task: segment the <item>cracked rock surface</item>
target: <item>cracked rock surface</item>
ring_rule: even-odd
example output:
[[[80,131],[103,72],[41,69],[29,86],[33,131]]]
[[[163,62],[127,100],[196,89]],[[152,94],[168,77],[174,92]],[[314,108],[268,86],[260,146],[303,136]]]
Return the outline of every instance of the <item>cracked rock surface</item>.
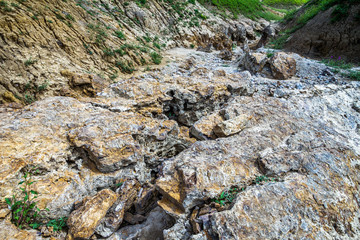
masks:
[[[358,239],[360,235],[359,213],[360,165],[360,83],[348,80],[339,74],[322,74],[332,70],[324,65],[288,52],[296,62],[296,74],[287,80],[276,80],[255,75],[238,69],[239,62],[221,59],[220,52],[207,53],[193,50],[175,49],[168,52],[171,62],[150,74],[120,80],[99,92],[95,98],[50,97],[20,109],[8,107],[0,111],[0,162],[3,167],[0,171],[0,199],[11,196],[21,176],[27,167],[37,165],[40,171],[35,177],[34,189],[40,192],[38,208],[49,208],[46,218],[70,217],[68,223],[71,231],[64,230],[59,239],[85,238],[89,239],[286,239]],[[9,213],[5,203],[0,202],[0,232],[9,225]],[[33,232],[9,228],[16,235],[35,239],[47,239]],[[245,54],[238,49],[232,54],[240,59]],[[236,188],[236,194],[227,196],[226,202],[221,202],[223,193],[234,193]]]

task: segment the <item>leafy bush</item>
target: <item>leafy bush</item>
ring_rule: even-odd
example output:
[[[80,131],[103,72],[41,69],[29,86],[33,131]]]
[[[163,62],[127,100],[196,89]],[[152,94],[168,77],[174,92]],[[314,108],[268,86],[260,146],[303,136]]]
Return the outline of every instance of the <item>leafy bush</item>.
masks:
[[[349,73],[345,75],[351,79],[358,81],[360,81],[360,71],[349,71]]]

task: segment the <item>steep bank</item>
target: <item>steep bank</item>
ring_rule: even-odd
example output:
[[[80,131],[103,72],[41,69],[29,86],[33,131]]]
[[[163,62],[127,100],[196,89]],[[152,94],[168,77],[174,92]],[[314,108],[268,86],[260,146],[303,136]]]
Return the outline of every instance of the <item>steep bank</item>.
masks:
[[[336,58],[340,57],[344,60],[349,62],[360,63],[360,58],[359,54],[360,50],[360,2],[356,0],[342,1],[320,1],[311,1],[290,17],[284,26],[281,35],[278,39],[278,45],[288,51],[296,52],[313,58],[322,59],[331,57]]]

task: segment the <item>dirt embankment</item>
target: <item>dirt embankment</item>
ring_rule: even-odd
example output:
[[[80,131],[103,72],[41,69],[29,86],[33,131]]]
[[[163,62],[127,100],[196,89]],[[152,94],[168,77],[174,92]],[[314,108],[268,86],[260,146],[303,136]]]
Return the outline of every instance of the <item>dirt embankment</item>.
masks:
[[[349,8],[346,16],[337,21],[332,21],[334,9],[338,6],[334,6],[318,14],[305,25],[294,33],[288,40],[285,45],[286,50],[299,53],[314,58],[329,58],[332,56],[337,58],[340,57],[347,61],[356,62],[360,62],[360,21],[359,17],[360,11],[360,4],[354,4]],[[296,21],[292,21],[286,28],[291,28]]]

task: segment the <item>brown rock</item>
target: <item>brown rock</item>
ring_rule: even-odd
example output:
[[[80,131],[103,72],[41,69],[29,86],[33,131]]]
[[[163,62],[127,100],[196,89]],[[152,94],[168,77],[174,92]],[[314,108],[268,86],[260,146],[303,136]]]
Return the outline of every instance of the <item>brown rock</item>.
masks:
[[[295,75],[296,71],[296,62],[294,58],[287,54],[282,52],[279,52],[274,54],[274,55],[270,60],[270,65],[273,77],[277,79],[283,80],[288,79]]]
[[[34,240],[38,239],[37,232],[34,230],[30,231],[22,230],[18,228],[13,224],[10,221],[10,219],[1,219],[0,222],[0,239],[3,240]]]
[[[156,183],[156,187],[163,196],[163,199],[159,202],[157,203],[161,206],[166,206],[168,207],[163,207],[163,209],[168,210],[176,214],[182,213],[184,210],[182,203],[182,202],[185,197],[183,177],[182,172],[177,171],[173,172],[173,173],[171,177],[164,179],[159,179]]]
[[[232,56],[233,56],[232,52],[228,50],[222,50],[219,55],[221,59],[230,61],[231,59],[232,61]]]
[[[148,213],[151,209],[153,209],[158,199],[158,191],[156,191],[155,186],[147,184],[144,184],[139,191],[138,196],[134,203],[135,211],[138,214],[144,214]]]
[[[212,139],[216,138],[215,134],[213,131],[215,126],[223,121],[223,118],[217,113],[206,116],[204,116],[191,127],[191,134],[200,140]]]
[[[105,217],[106,213],[110,207],[114,204],[118,196],[112,191],[108,189],[104,189],[91,198],[87,201],[78,209],[72,212],[68,219],[67,223],[69,228],[69,232],[75,239],[77,238],[88,239],[94,234],[96,227],[100,224],[101,220]]]
[[[267,62],[267,55],[264,53],[257,53],[259,52],[251,53],[247,52],[243,60],[242,64],[244,68],[254,74],[256,73],[260,73],[263,69]]]
[[[120,226],[123,221],[125,212],[131,207],[134,201],[137,197],[138,192],[140,189],[140,183],[136,180],[127,180],[115,191],[120,195],[116,201],[113,205],[108,211],[106,215],[101,222],[102,223],[96,227],[96,233],[104,237],[108,237],[116,231]]]
[[[246,126],[248,122],[251,118],[250,116],[242,115],[241,115],[232,119],[224,121],[221,122],[216,125],[213,130],[217,137],[226,137],[237,133],[243,130]]]

